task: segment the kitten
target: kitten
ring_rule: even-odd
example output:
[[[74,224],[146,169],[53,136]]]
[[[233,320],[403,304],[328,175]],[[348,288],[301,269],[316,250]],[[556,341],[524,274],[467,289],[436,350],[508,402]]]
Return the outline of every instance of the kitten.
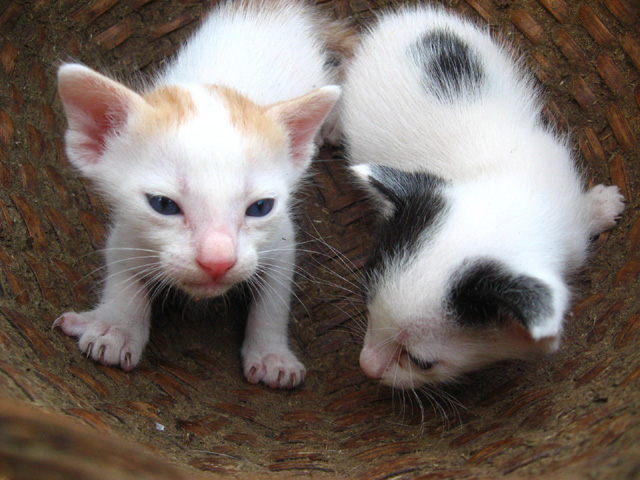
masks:
[[[343,25],[329,20],[304,2],[257,0],[221,3],[210,15],[165,70],[140,93],[79,64],[65,64],[58,70],[59,92],[67,118],[66,147],[70,162],[91,180],[109,204],[113,217],[106,250],[107,275],[101,299],[96,309],[82,313],[66,312],[56,322],[67,335],[79,337],[79,348],[98,362],[131,370],[138,364],[150,330],[150,296],[158,286],[171,285],[199,298],[218,297],[241,282],[249,281],[257,289],[249,311],[242,353],[244,374],[250,383],[264,382],[273,388],[293,388],[304,379],[305,369],[288,346],[287,332],[296,244],[290,210],[291,196],[317,150],[313,139],[340,95],[330,50],[350,35]]]
[[[543,123],[541,97],[530,74],[486,31],[455,15],[427,6],[384,15],[363,39],[347,72],[343,93],[342,125],[354,174],[377,200],[384,218],[367,267],[365,294],[369,321],[360,358],[361,367],[366,375],[398,388],[415,388],[425,384],[449,381],[496,360],[522,357],[536,351],[550,352],[558,349],[563,319],[571,302],[567,276],[585,261],[591,237],[614,226],[625,205],[617,187],[597,186],[586,192],[566,139]]]

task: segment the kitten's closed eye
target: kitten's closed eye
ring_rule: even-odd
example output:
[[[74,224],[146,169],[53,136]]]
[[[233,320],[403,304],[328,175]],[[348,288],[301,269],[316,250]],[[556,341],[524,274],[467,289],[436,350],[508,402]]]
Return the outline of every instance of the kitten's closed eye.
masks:
[[[409,359],[414,365],[423,370],[428,370],[434,366],[436,362],[432,362],[426,361],[416,357],[411,354],[407,353],[407,355]]]
[[[247,208],[246,212],[246,216],[255,217],[261,217],[265,216],[270,213],[273,208],[276,199],[269,198],[265,198],[257,201],[252,204]]]
[[[176,215],[181,213],[181,210],[177,203],[171,199],[163,196],[146,194],[148,201],[149,205],[157,212],[163,215]]]

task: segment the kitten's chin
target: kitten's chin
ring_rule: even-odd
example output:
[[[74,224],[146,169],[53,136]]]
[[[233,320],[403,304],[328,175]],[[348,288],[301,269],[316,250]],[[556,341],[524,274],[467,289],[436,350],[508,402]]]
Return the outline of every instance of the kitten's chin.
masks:
[[[234,284],[228,284],[210,280],[212,281],[198,282],[180,282],[180,288],[191,296],[197,298],[211,298],[221,296],[230,290]]]

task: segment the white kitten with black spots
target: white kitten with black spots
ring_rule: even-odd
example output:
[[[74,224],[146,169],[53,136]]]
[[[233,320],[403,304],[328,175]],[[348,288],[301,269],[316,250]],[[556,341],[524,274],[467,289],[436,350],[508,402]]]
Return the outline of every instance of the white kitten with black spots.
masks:
[[[96,361],[130,370],[137,366],[150,333],[150,297],[157,286],[171,285],[199,298],[218,297],[241,282],[250,281],[257,291],[250,307],[242,353],[244,374],[250,383],[264,382],[273,388],[292,388],[304,380],[305,370],[289,347],[287,330],[296,245],[290,210],[291,197],[317,149],[313,140],[340,95],[329,45],[349,33],[308,5],[297,1],[253,1],[225,2],[213,11],[165,70],[139,93],[82,65],[66,64],[59,69],[59,92],[68,121],[66,148],[71,163],[97,187],[109,204],[113,219],[106,250],[107,275],[100,302],[93,311],[63,314],[56,322],[66,334],[79,337],[79,348]]]
[[[445,10],[420,7],[383,15],[363,38],[346,75],[342,101],[342,123],[353,171],[377,201],[384,217],[366,272],[365,292],[369,321],[359,362],[366,375],[401,389],[449,381],[496,360],[522,357],[536,351],[550,352],[559,348],[563,319],[570,305],[569,274],[585,262],[591,237],[611,227],[625,206],[617,187],[598,186],[586,192],[567,141],[542,120],[542,101],[531,75],[488,32]]]

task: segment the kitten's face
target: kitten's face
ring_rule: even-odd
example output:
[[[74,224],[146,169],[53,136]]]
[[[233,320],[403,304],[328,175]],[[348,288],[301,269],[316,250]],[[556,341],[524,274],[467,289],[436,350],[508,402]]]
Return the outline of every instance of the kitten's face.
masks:
[[[83,66],[68,64],[59,69],[59,90],[69,125],[66,135],[67,151],[70,161],[98,186],[113,209],[115,234],[110,246],[136,277],[179,287],[196,296],[219,296],[237,283],[248,279],[260,269],[259,262],[278,246],[295,244],[289,217],[289,195],[309,164],[315,149],[314,136],[339,96],[339,87],[323,87],[298,98],[267,106],[258,106],[240,93],[226,87],[201,85],[162,86],[144,96]]]
[[[193,110],[183,119],[174,118],[165,124],[153,124],[161,114],[154,111],[146,111],[133,116],[123,134],[111,140],[101,162],[97,180],[112,202],[117,223],[126,223],[131,236],[130,243],[149,252],[142,264],[150,267],[148,276],[181,288],[195,296],[214,296],[222,294],[237,283],[246,280],[256,272],[261,252],[273,248],[273,235],[292,234],[281,230],[288,216],[289,194],[300,174],[289,161],[285,130],[265,117],[263,132],[254,125],[235,126],[224,99],[204,91],[190,91]]]
[[[557,348],[558,337],[546,337],[538,341],[534,340],[527,328],[502,307],[492,304],[496,298],[471,298],[478,289],[478,282],[467,273],[455,281],[456,274],[438,278],[422,268],[433,259],[426,255],[423,262],[417,261],[414,268],[390,274],[381,284],[376,285],[372,296],[367,303],[368,315],[368,326],[360,359],[361,368],[369,377],[380,380],[383,384],[404,389],[417,388],[425,384],[445,383],[500,360],[522,358],[534,352],[551,352]],[[482,259],[470,266],[453,269],[464,272],[485,265]],[[478,307],[475,312],[471,305]]]
[[[491,198],[492,187],[455,188],[428,174],[403,172],[385,167],[363,166],[354,168],[386,205],[387,217],[381,225],[367,268],[366,297],[369,321],[360,361],[364,373],[388,385],[400,388],[416,388],[424,384],[445,382],[498,360],[524,357],[534,351],[552,351],[557,349],[560,323],[566,307],[566,288],[548,266],[554,264],[554,254],[538,244],[533,233],[541,227],[525,214],[524,221],[506,213],[504,198]]]

